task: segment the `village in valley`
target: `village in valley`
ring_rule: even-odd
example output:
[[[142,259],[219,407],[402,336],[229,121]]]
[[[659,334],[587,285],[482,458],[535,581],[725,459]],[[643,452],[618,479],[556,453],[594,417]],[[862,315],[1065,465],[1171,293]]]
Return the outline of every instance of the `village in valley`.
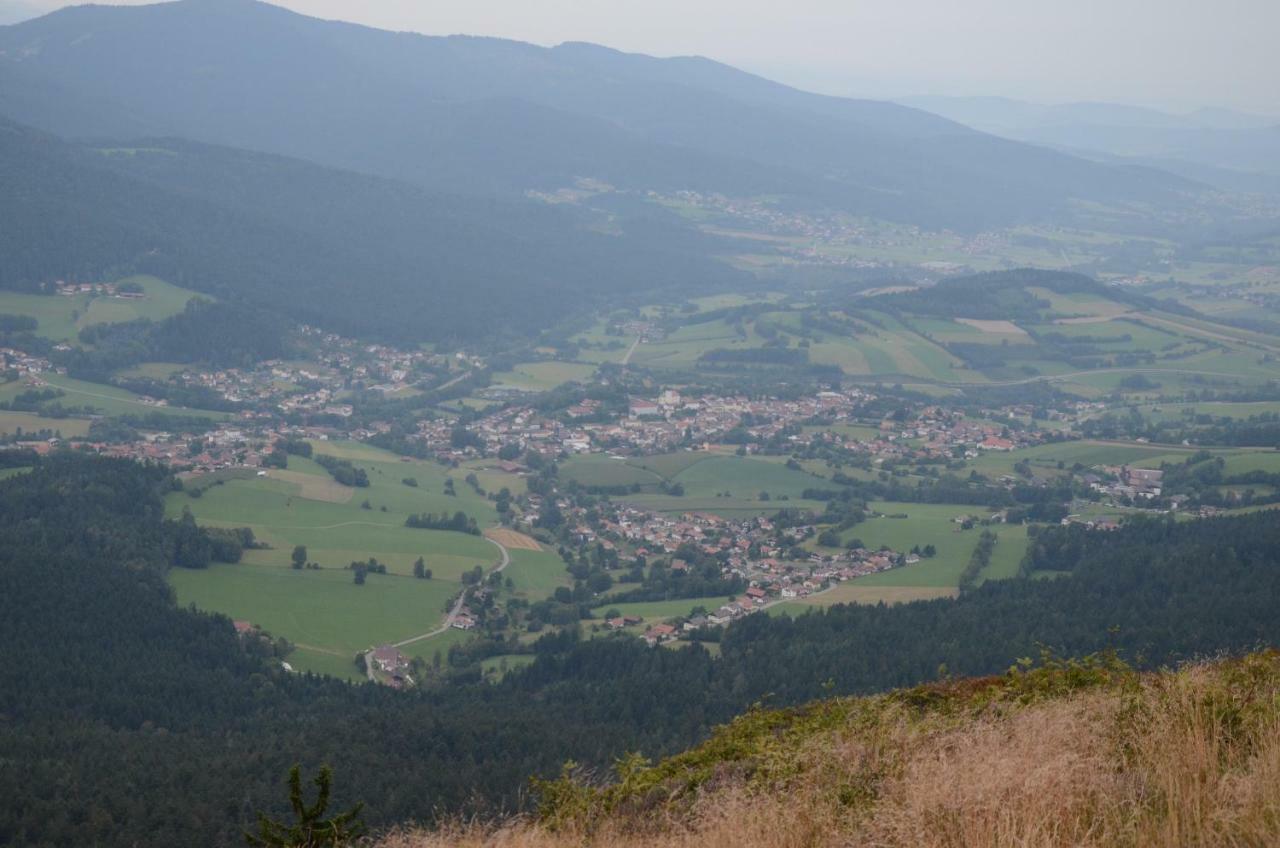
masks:
[[[40,456],[70,450],[164,465],[176,470],[180,488],[167,499],[173,518],[241,529],[243,553],[232,564],[172,573],[179,597],[229,615],[244,638],[274,638],[288,667],[409,687],[475,667],[492,676],[528,661],[540,634],[579,627],[588,638],[639,638],[655,646],[698,642],[715,651],[719,630],[752,613],[793,614],[832,603],[889,603],[949,596],[985,580],[1013,577],[1038,523],[1107,530],[1133,515],[1200,516],[1272,502],[1276,496],[1270,457],[1256,448],[1201,450],[1189,437],[1163,444],[1150,428],[1203,422],[1138,378],[1130,389],[1148,392],[1139,405],[1124,393],[994,390],[976,401],[946,387],[852,377],[828,366],[785,369],[762,388],[753,363],[805,363],[837,328],[829,318],[802,311],[797,324],[768,297],[715,323],[715,346],[678,367],[652,364],[688,353],[687,326],[706,327],[702,312],[667,307],[603,318],[596,328],[513,354],[372,343],[301,325],[288,332],[290,355],[221,367],[155,362],[117,370],[108,385],[79,379],[78,346],[69,337],[24,347],[16,333],[0,349],[0,414],[12,422],[2,446]],[[147,287],[126,283],[58,286],[57,293],[81,320],[103,308],[152,309]],[[306,633],[288,622],[301,597],[341,624]],[[1011,322],[974,321],[971,325],[1020,343]],[[302,594],[271,595],[286,575]],[[978,379],[966,366],[946,366],[963,382]],[[374,530],[349,536],[326,529],[349,526]]]

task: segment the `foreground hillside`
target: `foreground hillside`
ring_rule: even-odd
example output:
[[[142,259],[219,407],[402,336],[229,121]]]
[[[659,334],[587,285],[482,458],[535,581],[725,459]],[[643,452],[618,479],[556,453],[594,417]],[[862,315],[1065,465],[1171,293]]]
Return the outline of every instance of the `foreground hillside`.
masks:
[[[879,696],[827,700],[797,710],[750,713],[716,732],[706,744],[651,767],[624,759],[612,784],[600,789],[568,778],[542,785],[541,816],[493,828],[473,825],[431,832],[403,831],[383,839],[382,848],[439,848],[443,846],[795,846],[828,845],[925,846],[1265,846],[1280,841],[1280,654],[1271,651],[1231,660],[1190,665],[1176,671],[1138,675],[1110,657],[1016,667],[1003,677],[972,679],[900,690]]]

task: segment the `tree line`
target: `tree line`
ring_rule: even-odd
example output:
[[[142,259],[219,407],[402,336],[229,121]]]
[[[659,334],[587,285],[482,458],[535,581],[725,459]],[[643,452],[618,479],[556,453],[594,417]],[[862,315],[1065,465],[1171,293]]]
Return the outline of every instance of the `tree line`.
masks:
[[[1109,532],[1047,527],[1033,537],[1027,570],[1068,574],[1057,579],[990,580],[958,597],[896,606],[838,606],[794,618],[751,615],[722,632],[718,659],[696,644],[679,650],[650,649],[632,637],[581,640],[572,621],[534,644],[534,662],[489,684],[459,668],[446,684],[404,692],[284,671],[256,639],[239,637],[226,618],[178,606],[164,576],[181,550],[173,535],[190,525],[165,519],[162,497],[174,484],[162,467],[71,454],[20,458],[35,469],[0,482],[0,669],[1,843],[56,845],[235,845],[258,809],[280,815],[279,778],[297,761],[309,772],[328,761],[342,777],[333,802],[342,809],[361,799],[372,827],[444,813],[519,808],[529,775],[554,775],[566,759],[601,768],[628,750],[656,756],[686,747],[755,702],[786,705],[832,694],[872,692],[936,678],[942,665],[955,675],[995,673],[1044,644],[1069,657],[1112,646],[1144,667],[1280,642],[1280,525],[1273,512],[1188,522],[1145,520]]]

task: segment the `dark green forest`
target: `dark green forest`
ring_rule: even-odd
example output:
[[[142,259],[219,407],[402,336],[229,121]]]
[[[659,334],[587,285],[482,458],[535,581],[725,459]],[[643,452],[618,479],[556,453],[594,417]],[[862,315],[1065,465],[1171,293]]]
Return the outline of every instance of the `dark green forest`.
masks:
[[[441,687],[407,693],[282,672],[269,642],[239,640],[227,619],[175,606],[164,573],[201,545],[193,525],[164,520],[160,496],[173,485],[165,469],[64,453],[36,462],[34,471],[0,482],[0,637],[6,646],[0,661],[0,845],[121,845],[236,844],[258,808],[279,814],[280,782],[295,761],[310,772],[326,761],[338,772],[337,806],[363,799],[372,825],[432,817],[437,811],[521,806],[529,775],[554,773],[566,758],[601,767],[631,749],[653,756],[685,747],[756,702],[781,705],[837,693],[869,692],[936,678],[943,664],[951,674],[992,674],[1046,646],[1069,656],[1113,646],[1144,667],[1280,641],[1280,524],[1271,513],[1179,523],[1147,520],[1108,534],[1049,529],[1036,535],[1028,568],[1072,573],[1068,577],[987,582],[959,598],[889,607],[837,607],[795,619],[752,616],[724,632],[718,661],[700,647],[653,650],[630,638],[581,642],[572,631],[543,637],[534,664],[494,685],[460,674]]]
[[[744,282],[745,276],[711,257],[713,244],[655,208],[616,219],[612,235],[599,232],[590,216],[523,201],[468,198],[433,193],[418,187],[273,156],[172,140],[133,141],[121,147],[98,148],[68,142],[0,118],[0,256],[0,288],[52,294],[53,280],[98,281],[143,272],[239,305],[357,336],[403,342],[532,335],[569,315],[625,293],[713,287]]]

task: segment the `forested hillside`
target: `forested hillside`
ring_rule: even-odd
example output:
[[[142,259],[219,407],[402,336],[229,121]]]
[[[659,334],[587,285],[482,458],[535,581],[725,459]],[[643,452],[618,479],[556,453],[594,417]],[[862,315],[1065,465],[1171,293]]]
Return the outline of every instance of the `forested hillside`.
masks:
[[[171,485],[164,470],[125,462],[58,455],[0,484],[0,584],[8,612],[0,621],[0,754],[10,766],[0,771],[0,841],[6,844],[111,845],[235,844],[257,808],[279,809],[281,781],[290,764],[331,762],[339,773],[339,804],[362,797],[372,824],[385,824],[482,804],[518,805],[528,776],[555,773],[566,758],[603,766],[628,749],[657,755],[686,747],[758,700],[780,706],[830,694],[868,692],[935,679],[942,664],[953,674],[995,673],[1044,644],[1072,656],[1112,645],[1143,666],[1280,641],[1280,526],[1273,513],[1185,523],[1146,522],[1076,544],[1059,544],[1055,529],[1037,539],[1036,567],[1073,572],[1071,577],[990,582],[958,598],[893,607],[838,607],[792,620],[753,616],[725,632],[718,661],[701,649],[649,649],[633,639],[579,643],[568,634],[541,641],[534,664],[497,684],[467,683],[464,674],[446,687],[413,694],[284,673],[266,643],[238,641],[228,620],[174,607],[162,575],[197,544],[191,524],[163,522],[159,495]]]
[[[928,226],[972,230],[1079,213],[1075,199],[1106,205],[1158,204],[1160,212],[1187,211],[1198,184],[1150,169],[1109,166],[980,133],[927,113],[893,104],[808,94],[705,59],[655,59],[582,43],[549,48],[496,39],[395,33],[313,18],[249,0],[186,0],[138,7],[77,6],[0,31],[0,113],[70,137],[167,135],[285,154],[452,191],[508,195],[569,185],[582,176],[632,190],[692,189],[741,196],[771,194],[806,208],[832,208]]]
[[[0,118],[0,223],[0,288],[36,291],[58,279],[93,281],[144,272],[195,289],[350,334],[413,341],[531,334],[619,292],[710,287],[742,279],[742,275],[710,257],[710,243],[651,212],[649,219],[615,219],[613,235],[595,231],[588,217],[519,201],[502,202],[436,195],[416,187],[272,156],[172,141],[129,142],[127,146],[103,148],[73,144]]]

